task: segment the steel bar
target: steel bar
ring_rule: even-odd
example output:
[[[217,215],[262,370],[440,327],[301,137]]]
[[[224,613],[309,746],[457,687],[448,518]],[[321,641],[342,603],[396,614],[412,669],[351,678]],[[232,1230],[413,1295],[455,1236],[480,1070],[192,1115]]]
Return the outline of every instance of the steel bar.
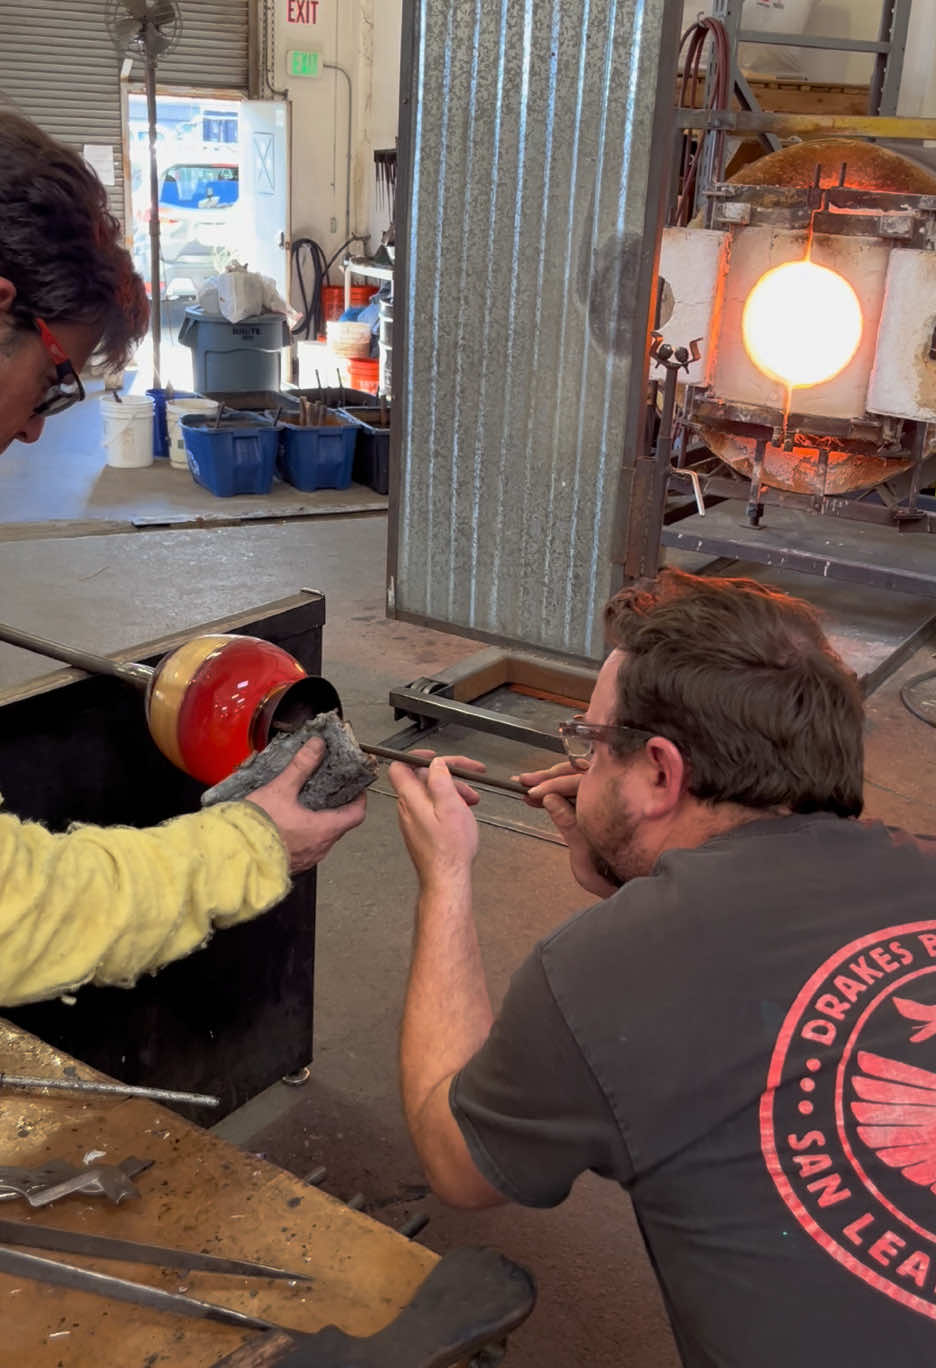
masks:
[[[760,44],[772,46],[799,47],[833,51],[864,53],[889,53],[891,45],[889,41],[879,40],[865,40],[825,37],[820,35],[789,33],[780,34],[776,32],[743,29],[738,32],[738,41],[742,43]]]
[[[527,790],[523,785],[512,780],[502,779],[479,774],[459,766],[449,766],[450,773],[455,777],[471,783],[485,785],[511,793],[526,796]],[[364,752],[389,761],[400,762],[416,768],[428,768],[431,763],[430,759],[384,746],[359,743]]]
[[[735,66],[734,73],[734,87],[736,95],[743,109],[753,113],[762,112],[758,102],[743,72]],[[760,140],[766,151],[771,152],[779,151],[782,145],[779,139],[774,134],[764,133],[759,135]]]
[[[0,1088],[5,1086],[23,1089],[50,1089],[126,1097],[140,1097],[155,1100],[213,1107],[220,1105],[220,1099],[212,1095],[99,1081],[64,1078],[50,1078],[15,1075],[0,1072]]]
[[[828,517],[891,527],[896,525],[899,506],[897,501],[874,503],[865,498],[834,496],[825,496],[823,512]],[[702,476],[705,495],[725,499],[746,499],[750,482],[726,476]],[[761,485],[761,502],[770,505],[807,509],[814,507],[815,494],[779,490]],[[926,529],[936,532],[936,500],[921,494],[915,502],[921,515],[920,535],[926,535]],[[873,492],[879,499],[886,500],[887,494],[884,486],[877,486]]]
[[[160,258],[159,175],[157,144],[157,129],[158,125],[155,58],[150,49],[148,32],[146,38],[145,76],[149,153],[149,181],[150,193],[149,208],[151,307],[151,319],[153,386],[159,388],[163,383],[161,373],[161,303]]]
[[[146,688],[154,672],[151,667],[131,662],[118,662],[110,658],[55,642],[4,624],[0,624],[0,641],[58,660],[93,674],[110,675],[141,688]]]
[[[748,499],[745,512],[746,522],[752,527],[757,527],[763,515],[763,506],[760,495],[762,474],[767,443],[765,438],[757,438],[755,446],[755,454],[750,482]]]
[[[556,832],[527,823],[486,815],[474,808],[474,819],[480,824],[508,831],[538,840],[561,846],[566,844],[562,837]],[[397,796],[392,789],[386,789],[375,783],[368,791],[369,794],[376,794],[397,801]]]
[[[427,695],[410,688],[390,689],[389,704],[402,715],[410,717],[428,717],[442,722],[460,725],[561,754],[565,753],[563,742],[556,732],[544,730],[514,717],[436,694]]]
[[[204,1271],[242,1276],[258,1276],[291,1281],[312,1281],[312,1275],[292,1272],[257,1262],[143,1243],[79,1231],[64,1230],[7,1219],[0,1219],[0,1244],[19,1245],[48,1250],[169,1268]]]
[[[718,510],[709,510],[705,521],[693,517],[663,529],[662,539],[664,546],[786,568],[808,574],[932,598],[936,597],[936,559],[926,538],[892,533],[808,514],[782,516],[781,509],[759,528],[748,528],[724,503]]]
[[[887,50],[877,56],[869,92],[869,112],[876,115],[891,116],[897,113],[899,94],[903,70],[912,0],[884,0],[879,35],[879,39],[887,44]]]
[[[267,1330],[280,1328],[267,1321],[218,1305],[121,1278],[0,1246],[0,1272],[50,1285],[81,1291],[157,1310],[166,1311],[195,1319],[208,1319],[244,1329]]]

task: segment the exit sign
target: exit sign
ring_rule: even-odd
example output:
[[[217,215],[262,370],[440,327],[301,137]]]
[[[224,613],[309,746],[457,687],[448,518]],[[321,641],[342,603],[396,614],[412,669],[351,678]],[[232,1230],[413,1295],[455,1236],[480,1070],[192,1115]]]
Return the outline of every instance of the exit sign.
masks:
[[[303,51],[299,50],[290,50],[287,54],[287,75],[294,77],[320,77],[322,70],[321,52],[314,50]]]

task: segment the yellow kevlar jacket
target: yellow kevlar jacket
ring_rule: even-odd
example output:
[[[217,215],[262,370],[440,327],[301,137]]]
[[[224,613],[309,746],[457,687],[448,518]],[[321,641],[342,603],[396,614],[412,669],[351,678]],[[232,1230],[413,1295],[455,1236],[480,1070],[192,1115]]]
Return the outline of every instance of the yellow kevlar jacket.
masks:
[[[201,947],[216,929],[251,919],[277,904],[290,888],[287,852],[276,828],[263,811],[248,802],[237,802],[182,816],[152,828],[75,826],[64,834],[52,834],[38,824],[0,813],[0,1004],[5,1007],[56,996],[89,982],[130,987],[143,972],[150,972]]]

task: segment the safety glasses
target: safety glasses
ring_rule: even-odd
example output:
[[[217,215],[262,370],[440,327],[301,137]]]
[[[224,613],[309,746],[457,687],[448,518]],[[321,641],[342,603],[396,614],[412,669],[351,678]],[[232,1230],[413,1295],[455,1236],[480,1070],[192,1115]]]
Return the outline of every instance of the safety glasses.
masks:
[[[56,379],[48,387],[44,396],[33,410],[33,416],[43,418],[62,412],[85,398],[85,393],[79,377],[65,351],[42,319],[34,318],[33,322],[47,353],[55,368]]]
[[[558,729],[567,756],[576,768],[587,769],[593,757],[595,741],[601,741],[611,744],[648,740],[656,733],[624,725],[589,724],[579,717],[560,723]]]

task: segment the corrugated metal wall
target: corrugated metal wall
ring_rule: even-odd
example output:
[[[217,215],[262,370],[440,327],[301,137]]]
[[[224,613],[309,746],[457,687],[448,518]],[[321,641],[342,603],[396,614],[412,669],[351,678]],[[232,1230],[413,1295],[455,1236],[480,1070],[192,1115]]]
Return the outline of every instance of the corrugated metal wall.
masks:
[[[610,550],[622,465],[632,459],[641,426],[645,347],[662,181],[670,161],[671,140],[663,135],[671,104],[680,4],[652,0],[410,0],[404,18],[394,351],[396,490],[389,561],[388,606],[392,614],[569,654],[598,658],[602,653],[601,610],[611,584]]]
[[[246,93],[248,89],[248,0],[180,0],[183,22],[183,31],[180,45],[159,62],[158,77],[160,85],[194,86],[203,89],[232,89]],[[142,68],[136,68],[133,76],[142,78]]]
[[[54,6],[45,6],[34,0],[4,0],[0,9],[0,100],[15,107],[51,135],[80,151],[84,144],[110,145],[114,148],[115,185],[108,189],[111,211],[123,220],[124,202],[119,75],[119,62],[106,29],[104,0],[66,0]]]
[[[113,145],[116,183],[109,191],[111,209],[120,219],[124,217],[123,163],[121,154],[120,61],[106,27],[107,0],[59,0],[50,8],[35,0],[2,0],[0,7],[0,100],[11,104],[53,136],[80,151],[85,144]],[[231,89],[246,92],[248,87],[248,0],[180,0],[184,31],[178,47],[158,64],[159,85],[193,86],[202,89]],[[137,61],[132,72],[134,81],[143,81],[143,67]]]

